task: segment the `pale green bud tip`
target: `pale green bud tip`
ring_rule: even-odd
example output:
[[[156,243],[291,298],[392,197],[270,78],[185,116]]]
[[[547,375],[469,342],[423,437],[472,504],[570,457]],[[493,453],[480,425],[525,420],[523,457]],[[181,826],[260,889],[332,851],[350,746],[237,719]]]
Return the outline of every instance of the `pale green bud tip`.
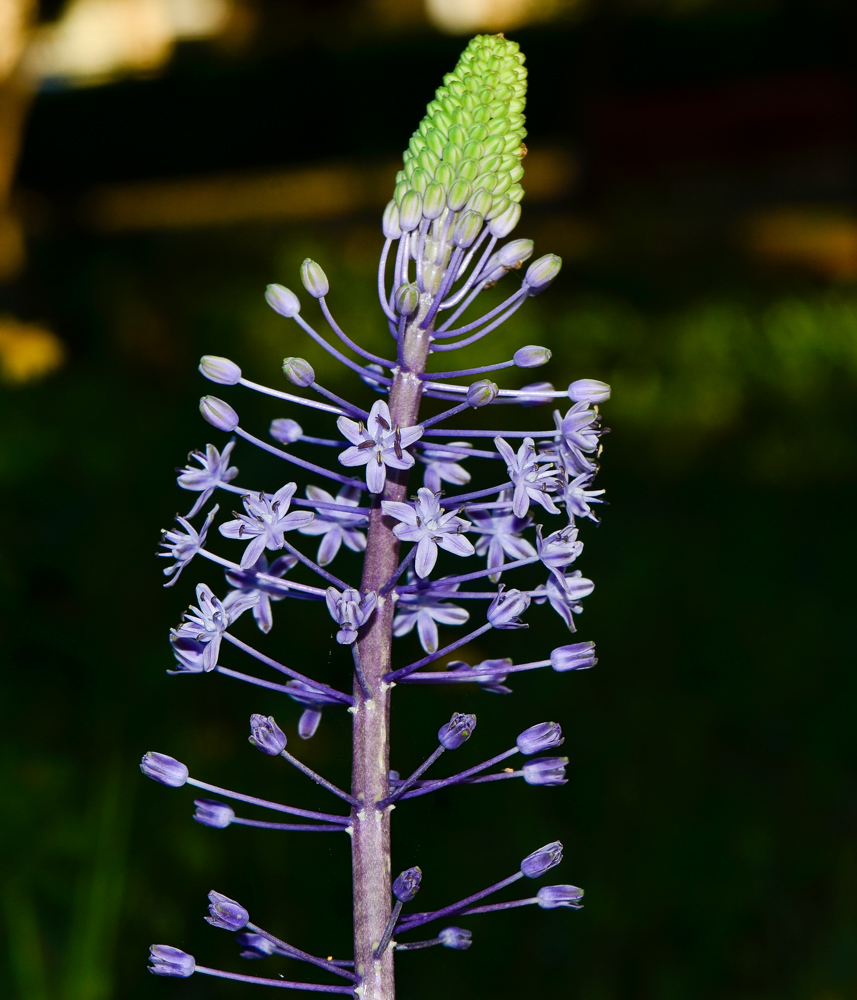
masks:
[[[395,240],[401,236],[401,228],[399,224],[399,211],[395,200],[391,200],[386,207],[382,219],[382,229],[385,239]]]
[[[466,395],[466,401],[471,407],[478,408],[492,403],[497,397],[499,393],[499,388],[495,382],[485,379],[473,383],[468,389]]]
[[[308,362],[301,358],[290,357],[283,360],[282,368],[285,375],[290,382],[294,385],[302,387],[306,387],[312,384],[315,380],[314,370]]]
[[[570,384],[568,388],[569,398],[575,402],[588,402],[594,404],[602,403],[609,399],[611,394],[611,388],[609,384],[593,379],[580,379]]]
[[[329,282],[322,268],[315,262],[307,257],[303,262],[301,266],[301,280],[303,285],[307,292],[315,298],[321,298],[326,296],[329,291]]]
[[[219,430],[226,432],[231,432],[238,426],[239,420],[237,413],[228,403],[213,396],[205,396],[200,399],[199,407],[201,414],[206,421]]]
[[[542,257],[531,264],[526,272],[525,281],[530,288],[530,294],[534,295],[548,287],[558,275],[562,265],[562,259],[553,253]]]
[[[420,298],[419,287],[415,284],[404,284],[397,289],[394,300],[396,311],[402,316],[406,317],[411,315],[418,309]]]
[[[530,345],[521,348],[515,352],[513,359],[516,366],[520,368],[532,368],[539,367],[547,363],[551,357],[551,351],[541,346]]]
[[[284,286],[277,284],[268,284],[265,294],[266,301],[272,309],[286,318],[292,318],[300,312],[300,302],[296,295]]]
[[[241,369],[235,363],[228,359],[215,356],[206,355],[201,358],[199,366],[200,373],[208,379],[219,384],[229,385],[236,384],[242,377]]]

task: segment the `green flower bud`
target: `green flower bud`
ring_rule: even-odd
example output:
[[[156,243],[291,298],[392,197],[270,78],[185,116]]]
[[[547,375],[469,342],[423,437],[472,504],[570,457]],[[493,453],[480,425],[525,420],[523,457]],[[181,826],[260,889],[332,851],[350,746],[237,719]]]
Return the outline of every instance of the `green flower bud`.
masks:
[[[471,187],[469,183],[462,179],[458,179],[450,186],[447,198],[447,204],[452,211],[458,211],[462,209],[471,195]]]
[[[325,297],[329,291],[329,282],[322,268],[315,262],[308,258],[303,261],[301,268],[301,280],[306,291],[314,297],[319,298]]]
[[[284,359],[282,366],[284,374],[291,383],[297,386],[306,387],[312,384],[315,380],[315,376],[314,371],[307,361],[301,358],[290,357]]]
[[[401,235],[401,229],[399,225],[399,212],[395,200],[391,200],[386,207],[382,219],[382,231],[386,239],[398,239]]]
[[[395,293],[394,302],[396,310],[401,316],[410,316],[416,311],[419,305],[420,297],[419,287],[415,284],[402,284]]]
[[[433,220],[439,217],[446,207],[446,199],[443,187],[440,183],[433,183],[428,185],[424,195],[423,204],[423,214],[426,219]]]
[[[483,216],[477,212],[470,211],[466,211],[460,217],[454,228],[452,236],[452,242],[456,247],[467,248],[472,244],[481,230],[483,222]]]
[[[399,209],[400,216],[399,221],[401,228],[404,232],[410,232],[417,228],[421,220],[422,214],[422,198],[420,194],[412,190],[407,193],[402,200]]]

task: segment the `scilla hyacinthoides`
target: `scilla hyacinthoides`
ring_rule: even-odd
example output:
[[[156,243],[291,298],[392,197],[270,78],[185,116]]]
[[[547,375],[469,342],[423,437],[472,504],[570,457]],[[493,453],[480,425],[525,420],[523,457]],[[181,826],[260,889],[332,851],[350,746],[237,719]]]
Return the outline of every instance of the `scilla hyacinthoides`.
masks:
[[[505,241],[520,218],[526,72],[518,45],[499,36],[472,39],[454,71],[446,76],[408,148],[385,214],[377,290],[392,339],[390,359],[366,351],[340,329],[327,303],[328,281],[317,263],[305,260],[300,277],[340,346],[318,333],[303,315],[297,295],[280,285],[268,286],[267,302],[380,395],[368,410],[322,387],[306,360],[290,356],[282,366],[289,383],[314,395],[280,391],[248,381],[232,360],[205,356],[199,370],[212,382],[239,386],[331,416],[330,438],[309,437],[292,417],[274,418],[269,443],[245,429],[232,405],[211,395],[200,400],[201,415],[229,441],[192,454],[177,484],[198,494],[190,512],[162,536],[170,587],[196,555],[223,566],[227,588],[221,597],[199,583],[195,602],[170,637],[179,673],[218,673],[281,693],[303,708],[296,729],[303,740],[312,737],[325,710],[347,709],[353,714],[353,766],[351,791],[338,788],[294,757],[275,718],[252,715],[249,742],[265,754],[282,758],[333,794],[338,811],[318,812],[252,797],[191,776],[186,765],[162,753],[145,754],[143,773],[168,787],[190,785],[215,798],[196,799],[196,821],[213,828],[242,824],[282,831],[349,835],[353,858],[354,955],[340,960],[310,955],[255,924],[241,904],[213,890],[208,923],[236,934],[243,958],[283,955],[316,966],[337,983],[292,982],[198,966],[194,957],[168,945],[151,946],[151,972],[183,978],[198,973],[275,987],[357,995],[364,1000],[392,1000],[394,953],[437,946],[465,950],[472,933],[453,924],[464,917],[528,904],[578,908],[583,891],[571,885],[549,885],[524,898],[492,904],[483,900],[520,879],[538,879],[562,860],[562,844],[551,842],[520,861],[512,875],[433,912],[409,911],[423,874],[415,867],[390,877],[390,820],[393,805],[452,786],[522,777],[530,785],[564,785],[567,757],[547,756],[564,742],[559,724],[533,724],[485,762],[437,780],[423,777],[442,755],[461,746],[474,732],[476,716],[457,712],[438,732],[438,745],[412,774],[402,779],[388,766],[391,693],[397,684],[468,684],[503,693],[510,675],[546,667],[565,673],[595,665],[594,643],[572,642],[528,663],[493,658],[475,665],[444,658],[490,629],[522,629],[529,604],[549,602],[571,630],[593,583],[571,568],[581,552],[577,521],[590,518],[602,492],[592,488],[603,430],[597,406],[610,395],[605,383],[583,378],[558,392],[546,381],[504,390],[483,376],[507,368],[533,369],[549,361],[549,350],[525,345],[510,360],[475,368],[427,372],[429,362],[483,338],[556,278],[562,261],[551,254],[531,263],[509,296],[472,322],[458,319],[486,288],[513,277],[534,252],[529,239]],[[263,634],[272,630],[275,601],[287,613],[292,599],[325,602],[338,642],[350,651],[354,682],[331,687],[237,638],[230,627],[249,610]],[[446,427],[452,419],[473,409],[500,404],[534,405],[565,399],[550,426],[519,433]],[[231,460],[239,437],[285,463],[286,477],[307,478],[303,499],[294,480],[270,493],[241,485]],[[221,555],[208,548],[218,505],[192,526],[217,491],[240,498],[242,509],[219,525],[219,535],[234,542],[235,554]],[[342,546],[364,554],[361,580],[343,580],[330,570]],[[223,644],[236,647],[280,681],[222,666]],[[547,576],[535,589],[516,589],[498,581],[517,568],[541,564]],[[396,660],[393,640],[416,629],[425,656],[404,665]],[[493,486],[468,492],[468,464],[485,460]],[[436,574],[441,552],[477,563],[465,572]],[[238,817],[231,803],[260,807],[288,822]],[[287,575],[300,564],[312,571],[318,585],[299,582]],[[471,630],[443,644],[437,626],[464,627]],[[441,412],[421,418],[425,398],[442,401]],[[408,473],[423,468],[423,485],[409,493]],[[309,554],[298,542],[300,535],[321,539]],[[560,520],[557,529],[534,523],[544,513]],[[520,753],[521,769],[494,768]],[[423,927],[442,921],[436,936],[418,937]]]

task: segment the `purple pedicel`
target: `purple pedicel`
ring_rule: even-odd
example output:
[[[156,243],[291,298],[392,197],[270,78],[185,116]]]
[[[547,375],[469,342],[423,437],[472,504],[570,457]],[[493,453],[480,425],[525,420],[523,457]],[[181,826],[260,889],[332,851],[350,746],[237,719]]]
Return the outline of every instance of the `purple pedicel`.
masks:
[[[476,704],[464,703],[415,759],[424,761],[403,779],[390,765],[391,700],[397,684],[452,684],[469,698],[510,693],[508,677],[547,666],[570,675],[597,663],[592,641],[546,647],[538,627],[552,609],[571,631],[594,584],[577,569],[588,527],[605,499],[595,486],[605,429],[598,408],[611,391],[600,379],[576,377],[563,392],[518,372],[550,363],[549,348],[525,344],[458,370],[437,356],[482,341],[557,279],[563,262],[553,254],[534,256],[532,240],[510,237],[521,216],[525,71],[517,44],[495,34],[473,39],[411,139],[382,221],[383,244],[375,283],[391,349],[363,346],[333,316],[336,292],[321,266],[307,257],[299,269],[307,316],[296,293],[277,283],[264,292],[290,352],[268,386],[245,378],[237,360],[205,354],[198,370],[229,398],[207,395],[199,402],[202,418],[222,438],[192,453],[178,475],[179,488],[195,493],[193,507],[161,536],[167,586],[187,586],[191,564],[226,573],[224,590],[214,580],[196,584],[196,600],[170,635],[176,675],[218,690],[220,675],[254,685],[260,711],[251,717],[249,743],[268,757],[280,758],[347,805],[336,814],[292,806],[200,781],[177,759],[150,751],[140,763],[143,774],[168,787],[190,786],[217,797],[195,799],[194,821],[261,853],[264,838],[307,832],[347,832],[351,844],[354,956],[334,961],[301,951],[251,923],[245,906],[218,892],[210,893],[209,924],[235,933],[243,958],[287,957],[341,978],[338,985],[253,976],[197,965],[193,956],[170,945],[152,945],[150,969],[157,976],[185,978],[195,973],[275,988],[394,1000],[393,952],[442,947],[461,952],[471,946],[471,931],[451,925],[425,941],[395,939],[429,922],[537,905],[543,909],[579,909],[583,890],[566,885],[544,887],[529,899],[484,902],[522,878],[538,878],[563,859],[557,840],[525,857],[514,875],[439,910],[409,913],[423,876],[416,865],[391,878],[391,813],[413,799],[438,792],[522,778],[529,785],[565,785],[567,757],[541,756],[564,742],[559,724],[547,721],[523,730],[512,747],[444,778],[423,777],[443,756],[476,736]],[[308,764],[291,755],[287,737],[310,740],[324,712],[350,721],[352,766],[327,742],[304,745]],[[533,431],[509,430],[475,410],[508,405],[528,407],[554,401],[553,419],[535,421]],[[237,443],[255,448],[269,464],[258,486],[235,485],[239,469],[231,463]],[[239,424],[240,395],[248,390],[266,397],[265,440]],[[318,350],[351,381],[340,396],[319,383]],[[238,816],[223,799],[280,814],[269,819]],[[456,851],[474,844],[464,807],[454,840]],[[284,919],[322,901],[284,901]],[[282,841],[274,847],[301,863],[305,854]],[[506,370],[509,389],[480,376]],[[482,305],[508,273],[505,294]],[[503,765],[518,753],[525,756],[519,771]],[[309,361],[301,356],[304,335],[313,342]],[[298,407],[311,410],[305,435]],[[245,641],[248,628],[259,638],[259,649]],[[296,795],[307,783],[289,773]],[[248,904],[270,906],[268,891]],[[528,635],[493,636],[532,627]],[[314,769],[337,776],[345,790]],[[549,376],[564,385],[572,373]]]

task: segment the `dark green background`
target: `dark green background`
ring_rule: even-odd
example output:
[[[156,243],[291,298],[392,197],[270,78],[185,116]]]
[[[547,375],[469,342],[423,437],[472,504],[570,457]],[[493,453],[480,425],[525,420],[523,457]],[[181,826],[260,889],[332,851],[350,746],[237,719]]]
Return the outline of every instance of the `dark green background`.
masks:
[[[517,32],[531,68],[528,144],[564,144],[581,158],[582,180],[568,202],[527,207],[517,234],[534,236],[540,254],[581,217],[599,234],[592,251],[570,256],[558,283],[469,359],[496,360],[520,343],[543,343],[555,352],[545,376],[559,385],[583,376],[613,383],[602,477],[611,502],[600,527],[584,524],[581,569],[596,581],[577,635],[598,642],[600,665],[581,676],[538,672],[513,681],[514,696],[398,688],[393,709],[394,766],[406,772],[434,747],[434,731],[453,709],[478,712],[479,730],[454,759],[462,767],[506,748],[520,729],[550,716],[564,724],[570,783],[561,790],[507,784],[452,791],[399,807],[394,818],[394,866],[422,865],[422,906],[438,906],[513,872],[523,854],[558,837],[567,849],[559,877],[587,890],[582,912],[523,911],[469,919],[475,943],[467,955],[439,949],[399,957],[402,997],[574,996],[587,1000],[843,1000],[857,993],[853,603],[857,291],[853,284],[752,262],[735,239],[736,225],[752,210],[782,203],[850,209],[854,201],[854,19],[844,6],[773,4],[682,12],[606,4],[548,29]],[[262,44],[238,59],[187,46],[162,79],[39,95],[29,124],[20,182],[51,206],[53,222],[31,240],[28,271],[2,298],[20,317],[49,323],[72,349],[68,364],[45,382],[1,393],[4,545],[0,565],[4,656],[0,857],[5,929],[0,957],[0,992],[26,1000],[234,997],[244,988],[203,978],[157,981],[144,971],[147,944],[161,940],[192,950],[200,963],[292,978],[303,970],[284,960],[242,964],[229,937],[201,922],[212,886],[245,902],[257,922],[311,952],[344,954],[349,947],[349,859],[345,839],[202,828],[190,821],[193,793],[144,782],[136,762],[147,748],[177,755],[202,779],[325,809],[325,795],[246,745],[249,712],[274,713],[294,738],[297,706],[216,676],[169,678],[167,635],[202,577],[219,586],[219,574],[196,564],[167,592],[152,556],[161,526],[190,502],[171,477],[189,449],[217,440],[197,416],[199,354],[229,354],[251,377],[279,386],[282,355],[305,354],[333,389],[353,390],[296,328],[270,313],[260,296],[268,280],[296,286],[299,262],[309,254],[326,267],[339,320],[368,345],[386,343],[372,294],[377,218],[106,239],[78,227],[68,206],[96,182],[284,165],[345,155],[375,157],[400,150],[463,42],[415,29],[398,37],[361,28],[355,5],[281,5]],[[775,93],[769,118],[731,129],[703,117],[694,135],[662,125],[650,142],[628,125],[639,95],[656,95],[666,109],[706,91],[729,94],[733,112],[760,81]],[[268,647],[305,672],[336,680],[346,668],[321,607],[280,603]],[[568,638],[550,609],[532,609],[530,631],[480,639],[479,654],[538,655]],[[348,783],[348,720],[330,710],[302,758],[340,783]],[[791,96],[816,79],[833,79],[851,102],[840,115],[796,113]],[[240,483],[270,490],[283,482],[283,470],[239,446]],[[295,412],[224,389],[250,427]],[[547,410],[495,411],[517,426],[546,427]],[[411,64],[410,87],[388,87],[393,65]],[[356,576],[358,563],[347,553],[333,568]]]

